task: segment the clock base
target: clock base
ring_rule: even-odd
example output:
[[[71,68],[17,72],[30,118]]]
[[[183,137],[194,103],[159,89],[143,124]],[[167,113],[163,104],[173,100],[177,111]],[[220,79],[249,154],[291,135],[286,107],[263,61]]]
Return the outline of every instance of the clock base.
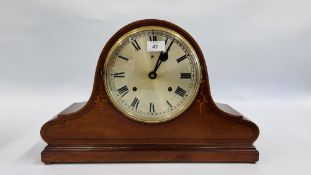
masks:
[[[90,125],[79,121],[83,117],[75,117],[78,115],[89,115],[93,117],[92,120],[97,121],[103,120],[105,116],[97,112],[93,114],[91,110],[84,108],[86,102],[82,103],[75,103],[70,106],[53,119],[44,125],[41,130],[41,134],[48,144],[41,154],[41,159],[45,164],[62,163],[97,163],[104,162],[108,163],[117,162],[119,163],[130,162],[216,162],[255,163],[259,158],[259,153],[253,145],[240,139],[234,139],[230,140],[226,139],[209,142],[206,134],[206,139],[190,140],[186,139],[202,134],[216,133],[217,129],[221,129],[223,132],[227,130],[220,122],[216,128],[209,129],[209,123],[204,120],[199,115],[193,115],[186,120],[180,123],[176,120],[165,124],[171,125],[173,130],[180,127],[187,135],[183,139],[165,138],[158,140],[154,140],[147,144],[148,139],[142,139],[135,140],[125,143],[111,139],[106,135],[111,133],[112,130],[106,128],[120,124],[124,127],[126,127],[126,123],[130,123],[136,126],[141,127],[147,131],[151,129],[151,127],[156,125],[141,124],[130,120],[124,117],[120,117],[119,120],[105,120],[105,123],[94,122]],[[89,132],[94,128],[92,135],[97,134],[93,132],[100,132],[99,136],[105,134],[107,138],[90,139],[85,142],[77,137],[75,133],[79,131],[80,135],[84,134],[84,137],[90,137]],[[240,114],[228,105],[217,103],[218,108],[228,113],[237,115]],[[150,134],[165,133],[172,133],[169,126],[164,126],[168,128],[152,131],[143,136],[150,137]],[[204,126],[205,132],[192,133],[193,128],[198,128]],[[241,137],[245,137],[254,131],[241,130]],[[77,113],[83,109],[88,111],[92,114]],[[122,131],[119,135],[112,136],[115,138],[125,137]],[[232,137],[238,135],[231,130],[228,134]],[[208,119],[214,115],[208,114],[204,119]],[[245,116],[238,121],[246,122]],[[74,125],[81,130],[71,129]],[[102,108],[96,104],[93,108]],[[78,123],[69,123],[74,121],[78,119]],[[229,126],[234,127],[234,122]],[[133,133],[139,133],[135,129]],[[132,130],[126,129],[127,133]],[[129,139],[124,138],[124,142]],[[191,125],[195,127],[186,127]],[[111,124],[112,121],[117,122]],[[186,124],[180,126],[178,124]],[[54,126],[56,130],[52,130]],[[257,137],[257,133],[253,136]]]
[[[123,145],[121,146],[105,146],[71,147],[51,146],[47,146],[41,154],[42,161],[46,164],[61,163],[124,163],[147,162],[151,163],[162,162],[219,162],[224,163],[228,162],[243,163],[255,163],[259,159],[259,154],[255,147],[239,148],[225,147],[211,147],[183,145],[166,146],[162,145],[131,145],[127,146]]]

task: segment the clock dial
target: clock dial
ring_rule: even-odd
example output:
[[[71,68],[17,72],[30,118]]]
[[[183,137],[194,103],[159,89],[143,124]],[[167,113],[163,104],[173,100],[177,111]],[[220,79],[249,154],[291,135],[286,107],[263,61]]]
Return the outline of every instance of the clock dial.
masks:
[[[132,119],[144,122],[154,123],[167,121],[176,117],[185,111],[191,104],[195,98],[199,89],[201,78],[201,72],[198,58],[192,46],[179,34],[167,28],[150,26],[135,29],[121,37],[114,45],[109,52],[105,63],[104,72],[104,83],[108,96],[116,108]]]

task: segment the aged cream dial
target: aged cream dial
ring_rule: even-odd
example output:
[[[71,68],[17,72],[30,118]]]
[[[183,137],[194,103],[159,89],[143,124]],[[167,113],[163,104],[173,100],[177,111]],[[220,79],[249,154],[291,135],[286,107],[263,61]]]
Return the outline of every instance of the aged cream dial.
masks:
[[[152,26],[148,26],[135,29],[120,37],[108,53],[104,68],[103,78],[106,91],[110,100],[117,109],[132,119],[143,122],[154,123],[167,121],[172,119],[183,113],[193,102],[199,90],[201,78],[201,72],[198,58],[194,50],[187,40],[175,31],[162,27]]]

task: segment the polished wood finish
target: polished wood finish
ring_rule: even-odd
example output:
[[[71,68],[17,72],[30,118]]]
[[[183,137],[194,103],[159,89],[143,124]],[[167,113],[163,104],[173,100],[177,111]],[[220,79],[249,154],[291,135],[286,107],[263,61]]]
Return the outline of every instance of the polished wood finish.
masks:
[[[186,31],[171,23],[160,20],[149,19],[135,22],[128,25],[119,30],[108,42],[104,48],[101,54],[97,65],[92,93],[90,98],[87,102],[81,103],[75,103],[59,114],[53,119],[44,124],[41,129],[41,136],[48,145],[42,152],[42,161],[47,164],[54,163],[95,162],[244,162],[253,163],[258,160],[259,154],[253,144],[259,135],[259,129],[255,124],[229,106],[224,104],[215,103],[212,98],[210,91],[206,64],[201,50],[196,42]],[[203,80],[200,86],[200,90],[194,102],[184,114],[168,122],[156,124],[151,124],[134,121],[122,115],[112,104],[108,99],[102,78],[102,74],[105,60],[108,52],[117,39],[129,31],[136,28],[145,26],[162,26],[176,31],[187,39],[196,51],[202,66]]]

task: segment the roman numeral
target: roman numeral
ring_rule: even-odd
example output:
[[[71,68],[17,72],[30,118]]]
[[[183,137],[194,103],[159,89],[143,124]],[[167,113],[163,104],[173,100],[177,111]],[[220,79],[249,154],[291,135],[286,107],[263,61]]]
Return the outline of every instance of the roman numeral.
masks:
[[[132,44],[136,50],[137,51],[139,51],[141,49],[137,41],[135,40],[131,42],[133,43]]]
[[[180,73],[180,79],[191,79],[191,73]]]
[[[165,42],[165,46],[168,40],[168,38],[166,38]]]
[[[167,100],[166,99],[166,103],[172,108],[172,107],[171,103]]]
[[[182,97],[184,97],[184,96],[186,93],[186,91],[178,86],[178,87],[175,92],[177,94]]]
[[[188,57],[186,56],[188,55],[183,55],[183,56],[177,59],[176,61],[179,63]]]
[[[132,107],[136,109],[138,108],[138,105],[140,101],[137,97],[135,97],[131,104],[131,108]]]
[[[120,96],[121,94],[122,98],[124,96],[129,92],[128,88],[126,85],[122,87],[117,90]]]
[[[120,55],[118,55],[118,57],[127,61],[129,60],[129,59]]]
[[[150,41],[157,41],[157,36],[149,36]]]
[[[154,103],[150,103],[149,110],[150,113],[154,113],[155,111]]]
[[[125,76],[125,72],[121,72],[120,73],[116,73],[112,74],[114,75],[114,77],[120,78],[124,78]]]

